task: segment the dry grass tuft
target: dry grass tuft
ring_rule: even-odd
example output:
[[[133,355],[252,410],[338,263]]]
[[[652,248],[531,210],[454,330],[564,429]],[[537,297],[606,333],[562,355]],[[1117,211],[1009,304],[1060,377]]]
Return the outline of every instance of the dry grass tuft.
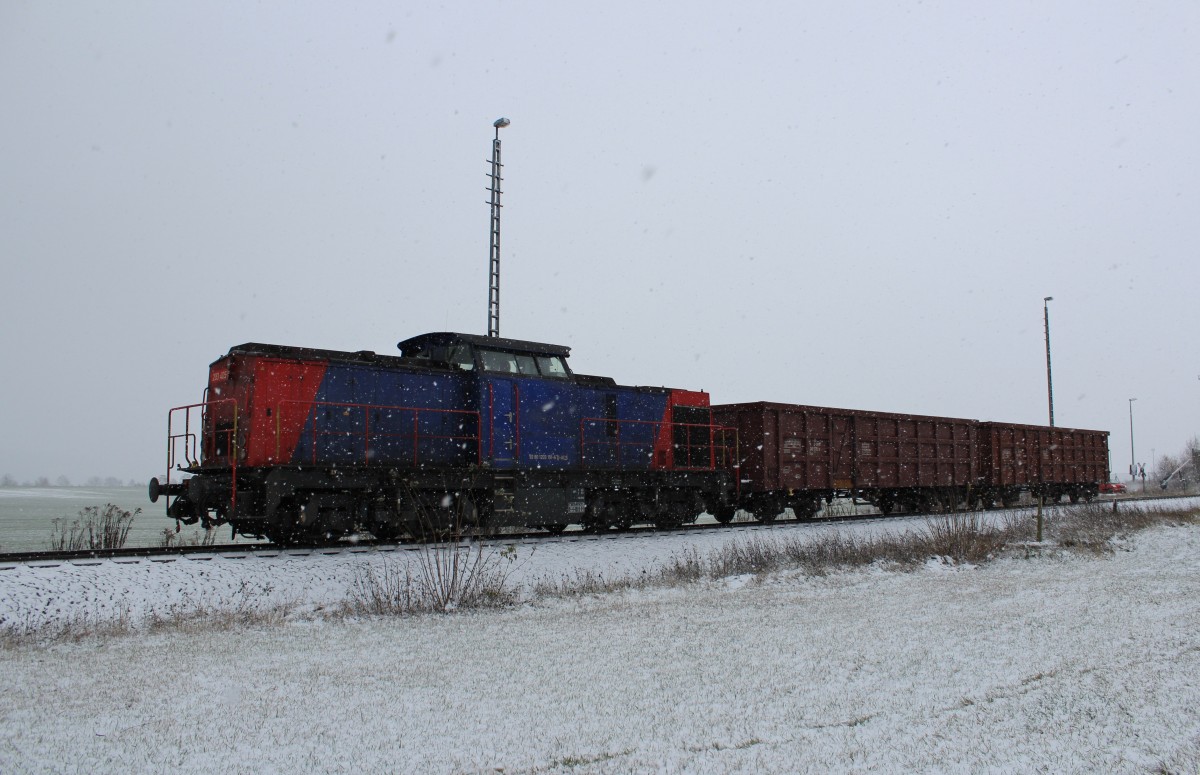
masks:
[[[166,526],[161,532],[159,546],[166,548],[190,546],[215,546],[217,531],[215,527],[206,528],[202,533],[193,533],[185,534]]]
[[[1110,503],[1093,503],[1086,506],[1053,511],[1054,517],[1048,521],[1050,534],[1060,546],[1097,553],[1111,553],[1115,547],[1114,543],[1136,532],[1153,527],[1189,524],[1200,524],[1200,510],[1180,511],[1148,505],[1114,502]]]

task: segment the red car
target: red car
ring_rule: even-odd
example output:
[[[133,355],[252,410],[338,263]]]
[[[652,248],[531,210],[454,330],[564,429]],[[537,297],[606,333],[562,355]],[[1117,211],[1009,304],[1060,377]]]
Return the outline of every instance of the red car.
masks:
[[[1099,494],[1118,494],[1127,492],[1127,488],[1125,484],[1118,482],[1104,482],[1099,485]]]

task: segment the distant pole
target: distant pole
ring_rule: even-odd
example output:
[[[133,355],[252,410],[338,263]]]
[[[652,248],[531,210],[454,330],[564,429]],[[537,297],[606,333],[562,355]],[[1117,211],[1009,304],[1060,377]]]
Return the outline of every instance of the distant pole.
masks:
[[[488,309],[488,337],[499,337],[500,297],[500,221],[502,169],[501,158],[501,142],[499,136],[499,129],[510,125],[509,119],[503,117],[496,120],[493,125],[495,129],[490,175],[490,209],[491,213],[490,224],[489,302]]]
[[[1136,458],[1134,448],[1134,429],[1132,409],[1132,403],[1138,398],[1128,398],[1129,406],[1130,427],[1131,443],[1131,462],[1130,469],[1131,481],[1136,479]]]
[[[1048,313],[1048,302],[1054,299],[1051,295],[1044,298],[1044,315],[1045,337],[1046,362],[1049,416],[1049,424],[1051,428],[1055,426],[1052,383],[1051,360],[1050,333]]]
[[[1036,516],[1036,541],[1040,544],[1043,540],[1043,509],[1044,495],[1039,495],[1038,500]]]

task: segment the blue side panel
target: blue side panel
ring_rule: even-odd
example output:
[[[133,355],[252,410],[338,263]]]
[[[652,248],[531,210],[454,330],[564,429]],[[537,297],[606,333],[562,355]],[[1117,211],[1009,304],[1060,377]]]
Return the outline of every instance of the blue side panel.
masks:
[[[579,454],[579,421],[580,413],[579,398],[580,390],[574,384],[563,380],[543,379],[524,379],[520,386],[520,464],[535,469],[559,469],[576,468],[580,465]]]
[[[667,393],[633,388],[618,387],[614,389],[592,390],[588,401],[589,411],[583,424],[582,441],[583,464],[590,468],[612,468],[624,470],[644,470],[651,467],[656,442],[662,429],[661,423],[666,412]]]
[[[643,469],[650,467],[655,444],[667,406],[667,392],[625,387],[582,387],[564,380],[485,374],[479,376],[479,409],[482,420],[483,458],[496,468],[521,468],[555,470],[584,468]]]
[[[467,372],[445,372],[421,369],[382,368],[366,364],[330,363],[308,414],[292,461],[297,464],[438,467],[471,465],[482,462],[499,469],[519,468],[537,470],[603,469],[642,470],[652,467],[656,444],[661,442],[668,398],[666,390],[613,386],[581,386],[569,380]]]
[[[310,411],[293,462],[348,465],[375,464],[422,466],[441,466],[474,463],[478,458],[478,421],[473,407],[468,404],[468,379],[464,376],[415,370],[383,369],[364,365],[331,363]]]

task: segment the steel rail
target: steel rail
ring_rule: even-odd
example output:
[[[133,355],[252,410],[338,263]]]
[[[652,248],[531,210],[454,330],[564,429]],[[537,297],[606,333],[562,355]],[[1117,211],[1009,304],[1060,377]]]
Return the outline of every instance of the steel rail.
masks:
[[[27,565],[52,567],[63,564],[82,566],[99,564],[106,561],[121,562],[171,562],[184,558],[201,561],[221,557],[227,559],[240,559],[248,557],[293,557],[415,550],[425,547],[448,545],[449,541],[428,541],[417,539],[380,541],[375,539],[364,538],[330,544],[291,544],[285,546],[271,543],[203,545],[62,551],[0,552],[0,571]],[[648,523],[636,523],[628,529],[596,531],[573,528],[558,534],[541,530],[507,533],[463,534],[461,541],[484,541],[490,543],[617,538],[633,535],[648,535],[725,529],[793,527],[799,525],[822,525],[874,521],[896,523],[908,520],[934,518],[951,514],[994,513],[1035,508],[1035,503],[1003,509],[883,515],[879,513],[816,517],[805,520],[790,518],[768,520],[758,519],[735,519],[728,523],[711,522],[689,523],[675,527],[661,528]],[[1139,495],[1113,498],[1105,497],[1094,499],[1089,505],[1126,503],[1130,504],[1200,497],[1196,495]],[[1053,503],[1046,507],[1084,507],[1090,503]]]

